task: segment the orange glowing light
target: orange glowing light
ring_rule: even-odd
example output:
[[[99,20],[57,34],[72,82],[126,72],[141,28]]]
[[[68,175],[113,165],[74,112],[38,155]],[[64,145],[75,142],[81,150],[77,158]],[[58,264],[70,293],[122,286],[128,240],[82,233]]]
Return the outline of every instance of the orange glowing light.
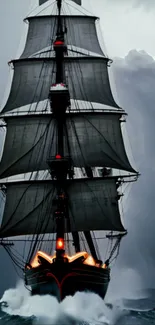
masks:
[[[53,263],[53,258],[55,257],[54,255],[52,259],[52,257],[45,253],[41,251],[38,251],[35,256],[31,262],[31,264],[30,262],[32,268],[38,267],[40,265],[39,260],[38,258],[41,257],[43,258],[50,263]]]
[[[56,249],[58,250],[62,249],[63,251],[64,247],[64,239],[62,238],[58,238],[56,242]]]
[[[85,257],[83,258],[85,259],[89,256],[87,252],[78,252],[80,253],[76,253],[76,254],[71,256],[71,257],[67,255],[67,257],[70,263],[81,257]]]
[[[65,256],[63,257],[68,259],[68,263],[71,263],[77,259],[81,258],[79,257],[84,257],[84,261],[81,261],[82,264],[90,265],[96,267],[102,268],[105,269],[107,268],[106,264],[100,265],[97,264],[93,257],[86,252],[79,252],[74,255],[70,256],[66,254],[62,255]],[[30,264],[32,268],[36,268],[36,267],[40,266],[39,257],[41,257],[51,264],[53,263],[53,261],[56,257],[56,255],[55,254],[51,256],[42,251],[38,251],[33,259]],[[58,238],[56,244],[56,249],[63,250],[64,248],[64,239],[62,238]]]
[[[94,258],[92,256],[88,255],[88,256],[85,260],[83,264],[94,266],[96,266],[96,264]]]

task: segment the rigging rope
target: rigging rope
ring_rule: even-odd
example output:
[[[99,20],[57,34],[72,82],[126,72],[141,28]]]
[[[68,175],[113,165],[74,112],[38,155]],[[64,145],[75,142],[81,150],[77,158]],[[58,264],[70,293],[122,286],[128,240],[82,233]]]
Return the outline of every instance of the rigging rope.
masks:
[[[13,263],[13,266],[18,276],[22,279],[23,279],[23,276],[19,273],[18,269],[20,269],[22,272],[23,274],[23,269],[16,259],[16,258],[12,256],[12,253],[10,247],[8,247],[4,245],[5,246],[3,246],[6,251],[10,257]]]
[[[116,241],[116,242],[113,247],[109,256],[108,260],[105,262],[112,263],[114,259],[116,259],[119,253],[120,245],[120,244],[122,237],[123,236],[119,235]],[[117,250],[116,256],[113,258],[114,255]]]

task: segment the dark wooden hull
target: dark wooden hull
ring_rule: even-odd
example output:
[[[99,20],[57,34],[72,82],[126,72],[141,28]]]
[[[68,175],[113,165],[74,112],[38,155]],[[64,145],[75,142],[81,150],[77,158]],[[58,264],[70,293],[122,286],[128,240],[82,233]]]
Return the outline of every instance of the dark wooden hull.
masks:
[[[110,279],[110,273],[109,269],[105,269],[79,263],[66,263],[63,262],[59,263],[55,263],[51,264],[47,263],[47,265],[42,265],[36,268],[26,269],[25,272],[25,283],[30,286],[32,291],[32,295],[38,294],[41,295],[49,294],[56,297],[59,301],[63,300],[66,296],[70,295],[74,295],[78,291],[92,292],[97,294],[103,299],[104,299],[108,286]]]

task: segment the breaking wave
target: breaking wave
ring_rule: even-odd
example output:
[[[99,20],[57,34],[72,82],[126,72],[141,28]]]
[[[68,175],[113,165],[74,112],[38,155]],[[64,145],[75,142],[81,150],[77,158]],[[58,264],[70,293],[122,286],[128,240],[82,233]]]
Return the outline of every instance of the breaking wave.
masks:
[[[91,293],[76,293],[74,297],[68,296],[62,303],[58,303],[56,299],[48,295],[44,296],[31,296],[29,292],[24,286],[23,283],[19,283],[15,289],[10,289],[4,292],[3,296],[0,301],[1,306],[0,313],[0,325],[12,325],[16,324],[39,325],[100,325],[104,324],[107,325],[117,325],[115,324],[124,325],[139,325],[139,324],[143,325],[150,324],[150,318],[151,320],[151,324],[155,324],[155,312],[144,311],[146,312],[138,311],[132,311],[123,305],[123,301],[116,305],[108,304],[107,306],[100,297]],[[131,300],[130,305],[131,307]]]

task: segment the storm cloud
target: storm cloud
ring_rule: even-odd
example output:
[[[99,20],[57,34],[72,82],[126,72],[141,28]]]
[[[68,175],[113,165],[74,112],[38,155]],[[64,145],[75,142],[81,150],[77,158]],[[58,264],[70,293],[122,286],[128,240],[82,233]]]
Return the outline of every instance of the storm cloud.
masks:
[[[124,224],[128,231],[128,235],[123,239],[121,247],[120,255],[117,262],[116,269],[116,273],[118,276],[117,286],[112,280],[113,289],[117,287],[117,291],[122,283],[118,281],[122,274],[125,274],[129,269],[136,272],[141,280],[141,288],[155,287],[155,276],[154,272],[155,260],[155,243],[154,239],[155,229],[155,210],[154,206],[155,198],[155,112],[155,60],[149,55],[142,51],[140,52],[133,50],[123,59],[116,58],[114,62],[113,68],[117,91],[121,106],[125,109],[128,114],[127,121],[127,131],[137,169],[141,174],[137,183],[133,184],[130,191],[124,198]],[[126,277],[124,285],[124,290],[131,286],[133,291],[138,289],[139,284],[133,284],[131,275],[131,279]]]

